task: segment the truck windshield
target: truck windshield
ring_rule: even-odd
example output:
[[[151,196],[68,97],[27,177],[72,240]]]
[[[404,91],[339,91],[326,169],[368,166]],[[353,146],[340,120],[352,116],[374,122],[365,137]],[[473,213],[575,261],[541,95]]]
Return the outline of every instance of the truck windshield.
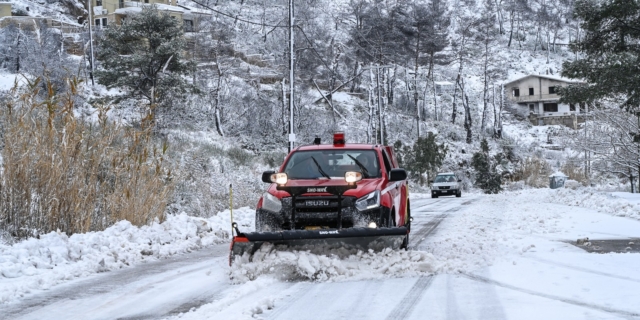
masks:
[[[289,179],[326,179],[326,175],[332,178],[344,178],[345,172],[350,171],[357,171],[362,172],[364,178],[377,178],[381,177],[379,161],[375,150],[356,150],[341,149],[337,150],[324,150],[298,151],[292,154],[285,166],[283,172],[287,173]]]

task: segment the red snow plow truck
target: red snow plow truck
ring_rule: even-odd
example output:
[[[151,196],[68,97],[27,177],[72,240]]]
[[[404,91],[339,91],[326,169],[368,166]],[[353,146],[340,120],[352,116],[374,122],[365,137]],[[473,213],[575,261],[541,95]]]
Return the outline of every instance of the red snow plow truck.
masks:
[[[322,253],[327,249],[352,249],[380,251],[385,248],[399,249],[408,247],[411,220],[406,171],[399,167],[391,146],[364,144],[347,144],[343,133],[335,133],[332,144],[321,144],[317,137],[312,145],[298,147],[289,153],[278,172],[267,171],[262,174],[262,181],[270,184],[263,196],[258,201],[255,220],[255,232],[242,233],[234,222],[233,227],[236,234],[232,240],[230,261],[248,252],[250,258],[265,243],[272,243],[276,248],[283,247]]]

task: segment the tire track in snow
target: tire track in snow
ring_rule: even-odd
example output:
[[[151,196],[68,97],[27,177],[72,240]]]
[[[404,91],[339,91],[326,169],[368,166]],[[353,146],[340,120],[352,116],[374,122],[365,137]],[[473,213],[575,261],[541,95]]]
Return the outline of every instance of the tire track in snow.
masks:
[[[622,276],[604,272],[599,271],[581,267],[563,263],[553,261],[545,259],[540,258],[528,257],[524,257],[524,258],[548,264],[578,271],[583,272],[594,274],[607,277],[615,278],[623,280],[631,281],[640,283],[640,279]]]
[[[553,295],[518,287],[487,278],[463,272],[459,275],[461,275],[470,279],[473,280],[482,282],[532,295],[549,299],[565,303],[605,312],[611,313],[628,317],[640,317],[640,312],[636,312],[612,308],[606,306],[602,306],[573,299]]]
[[[407,293],[386,318],[388,320],[403,320],[408,318],[415,307],[417,302],[421,299],[422,295],[427,291],[433,280],[434,275],[430,275],[432,276],[420,277]]]
[[[289,307],[293,305],[305,295],[311,291],[309,288],[304,288],[310,284],[302,282],[292,284],[292,287],[297,287],[289,294],[283,299],[274,301],[274,307],[272,311],[265,315],[267,319],[278,319],[281,314],[289,309]],[[278,305],[282,305],[282,307],[278,307]]]
[[[422,242],[428,236],[429,236],[448,215],[448,213],[440,214],[430,221],[426,223],[426,225],[413,235],[409,235],[416,239],[416,240],[413,244],[409,244],[412,249],[416,249]]]
[[[158,280],[152,278],[183,267],[183,275],[211,268],[211,266],[192,266],[195,264],[226,255],[228,245],[224,245],[215,245],[188,253],[172,256],[154,261],[142,262],[128,268],[124,268],[90,276],[84,279],[58,285],[51,289],[28,296],[23,301],[13,304],[1,312],[2,317],[13,319],[34,313],[51,305],[67,300],[81,300],[113,292],[142,279],[152,279],[150,283],[139,287],[141,294]],[[166,280],[172,278],[162,277]]]

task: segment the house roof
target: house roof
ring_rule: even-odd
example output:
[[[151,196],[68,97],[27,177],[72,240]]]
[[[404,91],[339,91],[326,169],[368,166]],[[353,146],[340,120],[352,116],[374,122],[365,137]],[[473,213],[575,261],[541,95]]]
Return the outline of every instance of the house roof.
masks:
[[[187,12],[194,14],[209,15],[213,15],[213,11],[205,9],[203,9],[187,6],[182,5],[178,5],[178,7],[180,7],[186,10],[187,10]]]
[[[575,79],[566,78],[558,76],[546,75],[539,75],[531,74],[526,76],[504,83],[505,86],[518,82],[530,77],[534,77],[543,78],[547,79],[552,80],[569,83],[584,83],[583,81]]]
[[[142,6],[150,6],[150,4],[127,1],[124,8],[115,9],[115,13],[120,14],[134,13],[138,13],[142,11]],[[168,5],[164,4],[156,3],[152,5],[155,5],[159,11],[163,11],[180,12],[184,13],[186,9],[176,6]]]

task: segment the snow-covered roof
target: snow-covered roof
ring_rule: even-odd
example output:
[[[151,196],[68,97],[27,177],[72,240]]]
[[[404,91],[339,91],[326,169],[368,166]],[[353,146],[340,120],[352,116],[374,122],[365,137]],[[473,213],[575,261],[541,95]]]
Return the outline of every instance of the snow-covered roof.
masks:
[[[535,77],[547,79],[552,80],[569,83],[584,83],[584,81],[557,76],[549,75],[539,75],[531,74],[526,76],[515,79],[508,82],[504,83],[504,85],[508,85],[513,83],[518,82],[530,77]]]
[[[196,8],[182,5],[177,5],[180,7],[186,10],[188,13],[206,15],[212,15],[213,13],[213,11],[205,9]]]
[[[124,8],[115,9],[115,13],[120,14],[134,13],[138,13],[142,11],[142,7],[151,5],[150,4],[142,3],[131,1],[126,1]],[[188,10],[186,10],[182,7],[163,4],[159,3],[154,4],[159,11],[166,11],[179,12],[183,13]]]

